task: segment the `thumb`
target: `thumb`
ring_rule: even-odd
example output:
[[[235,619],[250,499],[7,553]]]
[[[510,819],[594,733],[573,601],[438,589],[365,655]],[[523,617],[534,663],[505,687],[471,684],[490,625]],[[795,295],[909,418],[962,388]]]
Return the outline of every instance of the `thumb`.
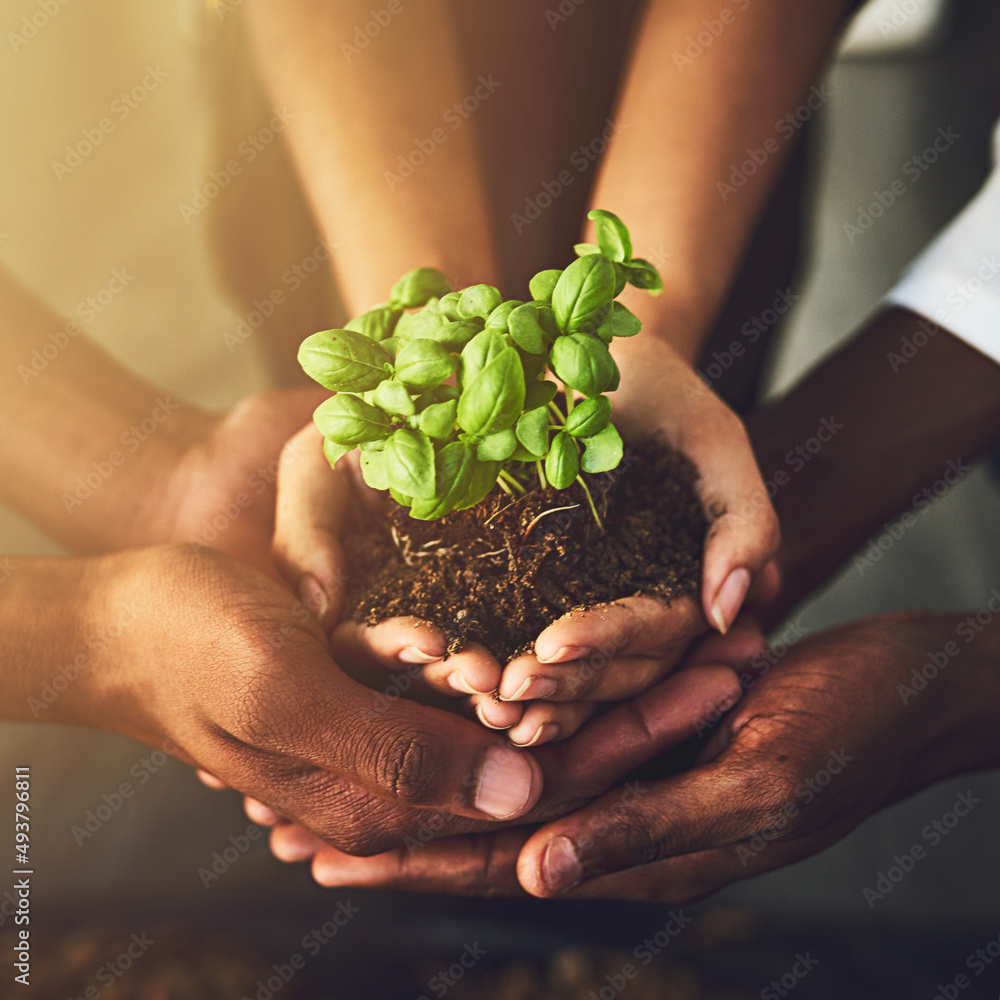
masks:
[[[350,512],[352,484],[346,472],[332,469],[323,451],[323,439],[319,429],[311,422],[287,442],[282,451],[278,470],[275,533],[273,543],[274,556],[284,576],[328,632],[338,623],[343,612],[346,578],[346,563],[340,539]]]

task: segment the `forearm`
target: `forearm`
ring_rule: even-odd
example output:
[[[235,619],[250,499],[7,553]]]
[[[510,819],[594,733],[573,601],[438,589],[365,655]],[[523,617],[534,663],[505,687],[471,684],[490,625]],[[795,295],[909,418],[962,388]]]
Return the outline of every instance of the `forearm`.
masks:
[[[106,630],[98,627],[88,611],[88,595],[94,592],[97,561],[80,559],[43,559],[8,557],[0,560],[0,634],[4,635],[0,651],[0,719],[7,721],[31,721],[85,724],[88,712],[85,706],[91,700],[94,683],[93,658],[96,650],[109,640]]]
[[[663,273],[665,293],[656,300],[630,289],[622,300],[643,319],[647,333],[666,337],[685,359],[693,363],[732,278],[763,203],[802,124],[825,99],[810,92],[832,47],[836,31],[851,4],[846,0],[827,0],[806,4],[794,0],[652,0],[645,14],[615,116],[619,124],[605,157],[594,192],[593,205],[619,214],[631,227],[636,256],[650,257]]]
[[[277,105],[286,105],[293,115],[287,134],[320,230],[333,247],[334,264],[349,311],[354,315],[384,300],[395,278],[416,266],[436,266],[460,286],[484,281],[496,283],[498,274],[473,122],[444,117],[463,97],[459,47],[451,16],[443,0],[425,0],[417,7],[405,7],[366,48],[354,47],[355,30],[372,19],[370,3],[353,0],[332,4],[317,0],[296,0],[278,5],[257,0],[247,8],[264,77]]]
[[[750,434],[782,527],[783,593],[773,612],[779,614],[827,578],[866,539],[903,510],[915,517],[938,497],[942,484],[950,485],[969,469],[973,461],[1000,441],[1000,366],[946,332],[905,310],[892,309],[881,316],[802,381],[786,397],[749,417]],[[904,345],[924,344],[914,352]]]
[[[202,418],[197,412],[131,374],[91,342],[78,327],[55,314],[9,276],[0,271],[0,470],[0,500],[14,507],[72,550],[91,553],[139,543],[145,505],[159,498],[156,470],[165,466],[163,456],[172,453],[183,427]]]

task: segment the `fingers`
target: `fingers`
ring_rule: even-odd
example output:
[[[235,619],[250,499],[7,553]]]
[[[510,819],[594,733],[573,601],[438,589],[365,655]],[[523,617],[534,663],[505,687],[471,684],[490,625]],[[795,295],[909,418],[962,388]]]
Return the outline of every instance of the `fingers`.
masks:
[[[548,824],[536,833],[526,845],[518,861],[519,880],[530,893],[541,896],[557,896],[597,877],[689,852],[727,846],[752,836],[785,806],[780,781],[770,782],[764,769],[742,768],[722,756],[712,763],[646,786],[638,784],[611,792],[577,812]]]
[[[286,863],[296,863],[311,859],[327,846],[322,839],[297,823],[280,823],[273,828],[270,838],[270,848],[275,857]]]
[[[526,747],[567,739],[576,733],[580,728],[597,711],[599,704],[591,702],[556,703],[541,701],[526,703],[499,702],[491,696],[474,696],[470,701],[480,721],[490,729],[505,730],[509,740],[517,746]]]
[[[324,887],[349,887],[390,889],[478,896],[524,896],[524,891],[517,881],[515,866],[519,851],[529,835],[527,831],[515,828],[494,833],[435,839],[425,843],[417,841],[408,847],[367,858],[356,858],[330,847],[324,847],[315,854],[312,867],[313,878]]]
[[[323,452],[323,437],[311,421],[285,444],[280,457],[273,552],[279,566],[302,600],[317,616],[326,629],[332,628],[341,617],[344,599],[345,561],[339,539],[349,512],[352,486],[347,474],[331,468]]]
[[[280,818],[277,813],[264,803],[249,796],[244,796],[244,811],[248,819],[260,826],[272,827],[279,822]]]
[[[377,795],[400,804],[422,808],[446,808],[453,813],[481,819],[512,819],[529,811],[542,793],[542,774],[535,760],[470,720],[401,698],[391,699],[356,682],[341,672],[322,650],[292,647],[291,641],[281,652],[294,660],[294,670],[279,662],[267,672],[256,670],[245,678],[230,710],[229,731],[240,743],[245,767],[264,767],[262,755],[290,759],[290,767],[299,761],[332,772]],[[220,779],[272,805],[281,791],[282,774],[271,775],[272,789],[246,787],[246,772],[235,781],[227,769],[213,768]]]
[[[712,518],[703,556],[702,602],[706,618],[721,632],[726,632],[738,615],[754,580],[778,549],[780,538],[778,522],[742,422],[718,400],[713,397],[704,420],[686,422],[680,446],[698,467],[700,475],[697,485],[705,509]]]
[[[634,655],[663,656],[682,649],[706,627],[696,600],[689,597],[680,598],[668,605],[662,600],[650,597],[631,597],[608,604],[599,605],[582,612],[570,612],[543,630],[535,644],[535,659],[542,664],[563,663],[602,654],[607,657]]]
[[[719,706],[735,703],[741,692],[738,679],[730,668],[719,665],[705,665],[676,673],[637,698],[617,705],[592,720],[570,741],[539,748],[536,754],[545,771],[546,795],[540,806],[546,808],[551,816],[601,794],[634,769],[697,734],[708,716]]]
[[[225,783],[210,773],[198,767],[196,774],[199,780],[207,787],[213,790],[226,790],[229,786]]]

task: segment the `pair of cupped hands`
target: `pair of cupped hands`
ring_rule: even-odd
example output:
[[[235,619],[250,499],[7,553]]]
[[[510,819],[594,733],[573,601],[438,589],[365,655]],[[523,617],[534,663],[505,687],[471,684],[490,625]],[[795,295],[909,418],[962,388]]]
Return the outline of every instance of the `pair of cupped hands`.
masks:
[[[929,640],[903,637],[884,672],[870,670],[871,626],[851,626],[838,638],[803,642],[772,668],[759,627],[740,608],[766,605],[777,589],[777,524],[742,424],[682,363],[666,356],[630,380],[643,409],[620,397],[615,420],[626,435],[655,428],[699,466],[702,500],[714,519],[705,546],[701,594],[671,604],[637,596],[560,619],[538,635],[533,652],[502,665],[476,645],[446,658],[442,635],[416,620],[394,619],[369,628],[342,618],[346,571],[340,542],[357,518],[378,517],[385,498],[368,490],[347,459],[330,470],[309,415],[325,395],[306,389],[252,397],[223,417],[202,417],[164,484],[151,537],[171,544],[107,556],[109,586],[92,588],[105,618],[123,603],[154,611],[143,630],[125,631],[114,668],[101,692],[102,724],[156,746],[170,742],[210,787],[239,789],[251,820],[272,827],[271,850],[284,861],[310,860],[319,883],[491,895],[521,893],[688,901],[732,881],[816,853],[894,795],[898,776],[892,768],[857,768],[763,853],[745,847],[792,800],[797,777],[817,773],[844,741],[845,719],[859,732],[881,732],[905,646]],[[628,783],[629,772],[706,730],[711,733],[692,769],[667,777]],[[464,715],[394,695],[402,672],[417,686],[455,697]],[[211,524],[211,546],[185,544]]]

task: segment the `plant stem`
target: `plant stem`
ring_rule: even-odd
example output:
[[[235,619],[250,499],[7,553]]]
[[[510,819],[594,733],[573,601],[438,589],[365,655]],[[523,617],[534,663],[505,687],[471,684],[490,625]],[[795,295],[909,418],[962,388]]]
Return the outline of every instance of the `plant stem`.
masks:
[[[555,402],[550,402],[548,405],[550,411],[554,416],[557,421],[560,428],[565,425],[565,416],[559,409]]]
[[[498,477],[498,481],[503,489],[504,487],[508,493],[513,495],[513,491],[523,495],[526,491],[522,485],[512,476],[505,470],[501,470]]]
[[[595,505],[591,494],[587,485],[581,475],[577,475],[576,480],[584,491],[587,501],[598,528],[603,532],[604,527]]]
[[[540,485],[543,490],[547,488],[548,484],[544,471],[544,466],[542,460],[540,459],[536,461],[536,467]]]

